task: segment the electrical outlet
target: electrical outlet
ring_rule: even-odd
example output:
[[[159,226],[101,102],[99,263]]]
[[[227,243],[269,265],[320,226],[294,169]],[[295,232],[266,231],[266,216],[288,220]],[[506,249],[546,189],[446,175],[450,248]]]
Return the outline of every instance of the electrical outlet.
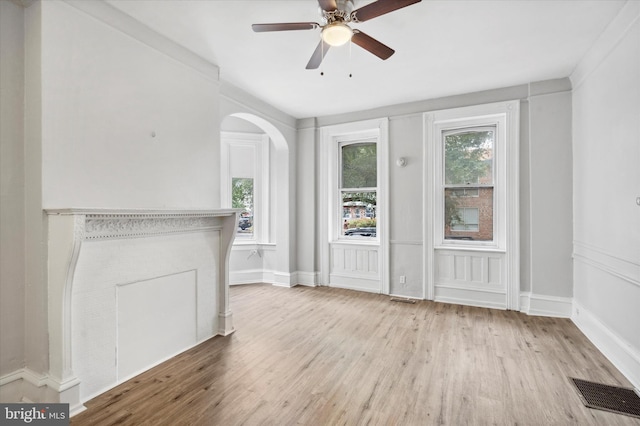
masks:
[[[406,276],[402,275],[400,277],[400,284],[406,284]]]

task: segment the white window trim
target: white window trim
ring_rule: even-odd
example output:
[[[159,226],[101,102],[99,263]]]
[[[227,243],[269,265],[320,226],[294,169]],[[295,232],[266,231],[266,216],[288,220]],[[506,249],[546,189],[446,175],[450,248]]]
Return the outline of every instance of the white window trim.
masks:
[[[510,101],[430,112],[424,114],[425,148],[423,152],[424,180],[423,208],[425,213],[424,220],[423,235],[425,259],[423,275],[425,284],[425,299],[434,300],[434,250],[439,249],[467,250],[506,253],[507,309],[519,310],[520,274],[519,219],[519,101]],[[496,145],[494,151],[494,241],[489,244],[459,240],[444,240],[443,209],[439,208],[443,203],[443,162],[441,137],[443,130],[490,125],[496,124]]]
[[[252,236],[235,235],[234,245],[247,245],[269,243],[270,239],[269,215],[270,207],[269,179],[270,175],[269,166],[270,162],[269,153],[269,137],[265,134],[230,132],[223,132],[221,134],[221,204],[223,208],[231,208],[231,178],[236,177],[248,177],[246,176],[230,176],[230,145],[250,147],[255,150],[254,178],[254,223],[257,225]]]
[[[320,242],[321,273],[320,278],[323,283],[329,283],[330,261],[330,243],[361,245],[370,245],[379,246],[379,268],[382,294],[389,294],[389,205],[388,198],[389,176],[389,167],[388,118],[376,119],[330,126],[320,128],[320,139],[321,143],[320,156],[321,171],[320,188],[321,199],[320,204],[321,211],[326,212],[326,218],[320,217],[319,224],[320,234],[325,236]],[[378,175],[377,198],[377,238],[342,238],[339,231],[342,222],[342,208],[337,205],[338,177],[339,157],[340,153],[339,142],[368,140],[373,138],[377,139],[377,171]]]
[[[334,140],[337,149],[336,156],[337,165],[336,170],[336,191],[332,195],[335,199],[335,213],[337,216],[335,224],[332,229],[335,233],[331,241],[349,242],[366,243],[372,243],[379,244],[380,238],[379,233],[376,231],[376,237],[368,237],[346,236],[342,234],[340,230],[342,226],[343,220],[341,201],[341,192],[345,190],[356,192],[360,190],[364,192],[373,188],[343,188],[341,185],[341,173],[342,167],[341,148],[352,144],[363,143],[376,143],[376,156],[377,160],[376,165],[379,171],[380,161],[380,156],[378,151],[379,145],[379,137],[377,133],[369,137],[357,137],[360,135],[350,135],[343,137],[337,136]],[[378,201],[379,186],[375,186],[376,198],[376,204]],[[380,184],[380,176],[377,172],[377,185]]]
[[[506,130],[506,116],[502,114],[495,114],[487,116],[451,118],[447,120],[433,122],[433,158],[434,180],[434,196],[435,219],[434,226],[435,248],[447,248],[464,246],[475,249],[479,247],[484,247],[501,250],[505,250],[506,245],[504,227],[505,216],[504,212],[506,196],[506,171],[502,164],[503,160],[506,156],[506,143],[507,139]],[[451,131],[464,129],[475,130],[485,130],[489,128],[495,128],[493,152],[493,209],[493,241],[446,240],[444,236],[444,147],[443,134]]]

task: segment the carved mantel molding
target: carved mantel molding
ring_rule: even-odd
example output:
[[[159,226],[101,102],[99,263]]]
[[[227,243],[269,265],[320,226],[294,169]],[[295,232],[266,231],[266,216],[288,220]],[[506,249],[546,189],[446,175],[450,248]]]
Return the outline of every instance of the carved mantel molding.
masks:
[[[205,211],[179,211],[157,210],[121,210],[57,209],[55,210],[45,210],[48,215],[74,216],[74,231],[76,239],[84,240],[134,238],[179,233],[220,229],[220,217],[236,214],[234,209]]]
[[[84,410],[79,397],[79,379],[74,375],[71,360],[71,325],[72,289],[76,266],[84,242],[118,239],[143,238],[194,232],[220,231],[220,252],[215,260],[219,267],[218,334],[227,335],[233,332],[232,317],[229,307],[229,278],[228,265],[232,244],[235,237],[239,209],[207,210],[117,210],[95,209],[50,209],[45,211],[47,222],[47,267],[49,354],[49,368],[47,387],[56,393],[60,402],[68,402],[72,413]]]

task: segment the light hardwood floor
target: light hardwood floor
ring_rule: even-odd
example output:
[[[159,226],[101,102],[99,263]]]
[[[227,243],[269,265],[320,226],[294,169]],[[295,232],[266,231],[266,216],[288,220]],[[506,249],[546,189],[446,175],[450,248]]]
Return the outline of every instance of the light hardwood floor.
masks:
[[[629,383],[580,332],[570,320],[527,316],[519,313],[422,301],[415,304],[391,302],[390,297],[338,289],[298,287],[291,289],[262,285],[246,285],[231,288],[231,306],[237,331],[228,337],[215,337],[86,403],[88,410],[72,418],[71,425],[348,425],[373,424],[396,425],[640,425],[640,419],[584,408],[567,376],[629,387]]]

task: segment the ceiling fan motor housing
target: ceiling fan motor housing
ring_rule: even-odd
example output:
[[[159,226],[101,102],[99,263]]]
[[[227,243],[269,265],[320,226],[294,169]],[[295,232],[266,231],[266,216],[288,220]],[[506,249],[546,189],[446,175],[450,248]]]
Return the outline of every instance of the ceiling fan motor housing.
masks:
[[[323,20],[325,24],[330,24],[334,22],[349,22],[351,19],[351,13],[354,9],[354,0],[336,0],[337,9],[332,11],[327,11],[320,8],[320,12]]]

